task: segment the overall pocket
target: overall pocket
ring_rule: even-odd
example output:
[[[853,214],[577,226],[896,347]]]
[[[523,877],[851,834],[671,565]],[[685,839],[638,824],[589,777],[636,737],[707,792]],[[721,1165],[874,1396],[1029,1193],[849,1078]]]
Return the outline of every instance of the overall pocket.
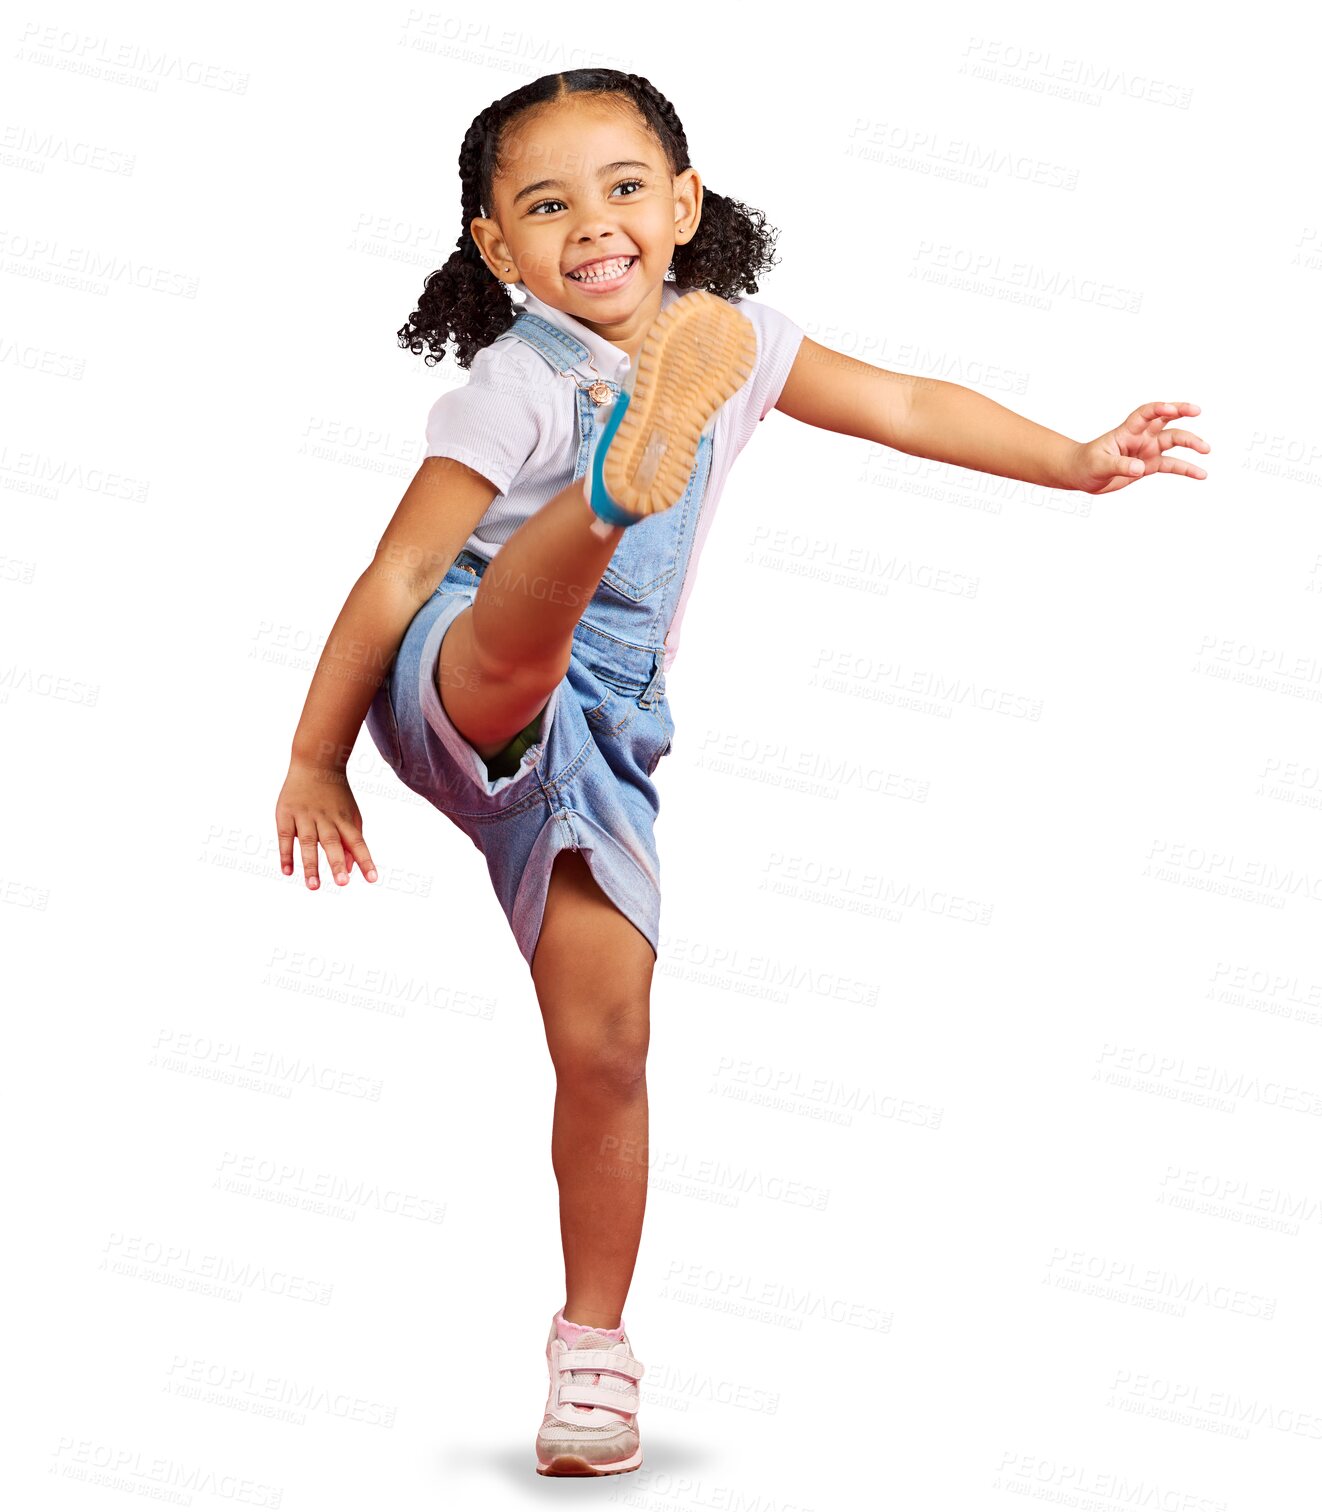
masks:
[[[608,690],[598,703],[584,710],[589,726],[618,738],[631,722],[639,707],[634,701],[612,690]]]
[[[641,708],[638,699],[645,690],[646,682],[630,676],[626,668],[612,664],[610,655],[594,645],[585,636],[576,638],[569,674],[589,728],[618,737],[630,724]]]
[[[631,603],[642,603],[665,588],[674,577],[676,569],[672,562],[661,571],[648,576],[649,564],[617,566],[615,558],[601,577],[601,585]]]
[[[618,686],[616,679],[604,676],[599,669],[580,663],[579,669],[583,676],[580,686],[580,695],[584,714],[590,729],[617,737],[628,727],[640,708],[636,700],[642,690]]]
[[[677,570],[676,543],[684,506],[682,501],[660,516],[647,519],[627,528],[601,578],[600,587],[611,591],[630,604],[643,603],[664,589],[673,579]]]

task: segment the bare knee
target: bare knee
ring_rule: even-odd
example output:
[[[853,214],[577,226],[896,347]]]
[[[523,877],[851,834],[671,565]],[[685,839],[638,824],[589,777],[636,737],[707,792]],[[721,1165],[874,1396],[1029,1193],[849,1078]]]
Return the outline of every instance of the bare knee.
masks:
[[[561,851],[553,862],[542,926],[531,969],[559,1086],[571,1085],[580,1096],[632,1097],[643,1087],[649,1036],[649,1006],[654,957],[650,943],[600,888],[582,851]]]
[[[471,604],[458,614],[442,638],[435,671],[436,686],[446,712],[462,736],[483,755],[493,755],[541,711],[569,665],[567,657],[545,662],[511,663],[491,653],[476,637]]]
[[[619,1000],[576,1016],[573,1025],[547,1037],[559,1084],[572,1085],[579,1094],[624,1097],[634,1096],[643,1088],[649,1039],[649,1016],[646,1002]]]
[[[446,638],[453,638],[453,648],[465,664],[469,676],[479,683],[498,684],[526,693],[540,688],[545,694],[565,675],[572,657],[572,645],[567,639],[564,645],[547,649],[540,645],[534,650],[523,644],[515,653],[502,639],[499,625],[492,626],[490,615],[479,615],[476,601],[458,615]]]

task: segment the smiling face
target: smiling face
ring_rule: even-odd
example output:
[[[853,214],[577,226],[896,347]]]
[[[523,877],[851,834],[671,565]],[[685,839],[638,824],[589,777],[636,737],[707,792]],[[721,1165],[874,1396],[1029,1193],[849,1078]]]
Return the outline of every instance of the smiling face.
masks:
[[[490,270],[506,284],[521,281],[534,296],[579,320],[636,359],[643,337],[660,309],[662,285],[677,243],[690,240],[700,221],[702,188],[692,167],[672,179],[664,151],[633,108],[618,97],[577,94],[538,108],[505,129],[490,216],[473,219],[470,230]]]

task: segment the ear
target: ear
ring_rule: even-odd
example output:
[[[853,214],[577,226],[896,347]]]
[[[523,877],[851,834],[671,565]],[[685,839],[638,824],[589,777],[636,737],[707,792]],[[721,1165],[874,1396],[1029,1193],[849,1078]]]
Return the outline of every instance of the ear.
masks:
[[[701,218],[703,188],[700,178],[695,169],[691,167],[682,171],[674,180],[674,214],[676,243],[690,242],[698,229]]]
[[[511,254],[498,225],[492,218],[476,217],[470,223],[470,232],[486,264],[495,277],[506,283],[518,282],[519,275]]]

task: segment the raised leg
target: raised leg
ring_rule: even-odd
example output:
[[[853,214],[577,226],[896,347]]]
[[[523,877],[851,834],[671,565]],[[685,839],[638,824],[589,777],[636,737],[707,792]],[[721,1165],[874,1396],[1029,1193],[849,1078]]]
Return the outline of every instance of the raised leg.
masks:
[[[584,497],[582,481],[576,481],[527,519],[502,547],[482,577],[473,604],[458,615],[443,637],[436,672],[438,692],[454,726],[484,758],[496,754],[538,714],[569,666],[574,630],[614,552],[624,528],[611,528],[604,537],[591,529],[594,518]],[[647,528],[646,520],[629,528]]]
[[[619,1324],[635,1266],[646,1203],[648,1112],[645,1066],[650,1029],[649,996],[655,957],[648,941],[602,892],[581,852],[562,851],[553,865],[545,913],[531,969],[557,1079],[551,1161],[558,1181],[566,1289],[564,1315],[573,1321],[607,1329]]]

